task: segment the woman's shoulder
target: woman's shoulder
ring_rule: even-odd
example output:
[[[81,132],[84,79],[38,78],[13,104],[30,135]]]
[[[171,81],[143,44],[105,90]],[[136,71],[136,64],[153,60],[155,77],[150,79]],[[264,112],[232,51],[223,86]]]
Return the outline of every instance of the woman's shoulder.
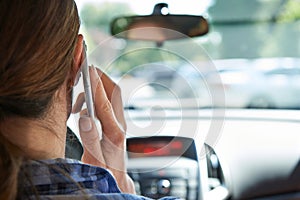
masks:
[[[86,164],[74,159],[65,159],[57,158],[59,159],[39,160],[29,160],[24,163],[21,169],[30,175],[31,181],[38,184],[49,184],[76,182],[82,183],[92,181],[96,182],[102,180],[107,181],[109,185],[116,185],[113,176],[106,169],[99,167],[91,165]]]
[[[99,199],[103,200],[110,199],[139,200],[148,199],[148,198],[136,195],[121,193],[114,178],[108,170],[95,166],[85,164],[77,160],[71,159],[52,159],[50,160],[32,160],[24,162],[22,169],[25,173],[29,178],[31,179],[22,183],[22,191],[26,191],[26,195],[24,196],[33,197],[37,191],[40,199],[84,199],[93,199],[97,200]],[[176,199],[171,197],[169,198],[164,198],[164,200]]]
[[[58,200],[79,200],[83,199],[96,200],[135,200],[152,200],[149,198],[145,197],[131,194],[119,193],[113,193],[111,194],[98,194],[80,195],[62,195],[56,196],[58,195],[52,196],[44,196],[46,197],[41,199]],[[164,198],[159,199],[161,200],[175,200],[178,198],[170,197],[166,197]]]
[[[52,160],[32,160],[24,162],[19,175],[22,182],[20,186],[22,191],[25,191],[29,196],[37,192],[40,196],[55,195],[72,195],[85,194],[121,193],[112,175],[106,170],[102,168],[85,164],[79,161],[70,159],[54,159]]]

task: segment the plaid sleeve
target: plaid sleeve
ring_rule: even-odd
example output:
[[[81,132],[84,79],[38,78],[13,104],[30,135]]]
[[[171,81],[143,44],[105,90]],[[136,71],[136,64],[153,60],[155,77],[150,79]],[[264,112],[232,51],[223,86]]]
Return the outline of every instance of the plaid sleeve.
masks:
[[[22,173],[18,176],[21,181],[22,188],[20,191],[24,193],[23,197],[21,194],[22,199],[56,199],[54,200],[63,199],[92,199],[99,200],[97,199],[106,200],[148,200],[148,198],[140,196],[121,193],[114,178],[109,171],[99,167],[84,164],[77,160],[67,159],[56,159],[52,160],[34,161],[29,161],[24,164],[21,170]],[[176,198],[164,198],[161,200],[170,200]]]
[[[37,192],[40,195],[58,195],[69,194],[110,193],[120,193],[120,191],[113,176],[106,170],[102,168],[94,166],[84,164],[79,161],[70,159],[54,159],[56,160],[33,161],[29,161],[24,164],[22,168],[21,172],[19,176],[19,180],[22,180],[22,190],[30,195],[30,191],[32,191],[32,194]]]

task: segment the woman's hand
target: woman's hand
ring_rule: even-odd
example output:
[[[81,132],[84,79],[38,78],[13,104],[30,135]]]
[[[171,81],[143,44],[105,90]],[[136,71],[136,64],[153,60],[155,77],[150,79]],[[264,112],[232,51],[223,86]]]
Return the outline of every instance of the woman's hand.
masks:
[[[135,193],[133,182],[127,174],[125,161],[126,157],[126,124],[124,116],[122,99],[121,98],[121,91],[118,85],[117,85],[106,75],[100,70],[90,66],[90,74],[93,93],[93,97],[95,108],[95,113],[98,120],[99,118],[102,128],[102,139],[101,141],[94,121],[86,115],[86,110],[81,111],[81,116],[79,122],[80,135],[83,143],[84,151],[82,158],[83,162],[105,168],[111,171],[115,178],[122,192],[131,193]],[[81,94],[78,99],[75,105],[75,110],[81,109],[84,99],[84,95]]]

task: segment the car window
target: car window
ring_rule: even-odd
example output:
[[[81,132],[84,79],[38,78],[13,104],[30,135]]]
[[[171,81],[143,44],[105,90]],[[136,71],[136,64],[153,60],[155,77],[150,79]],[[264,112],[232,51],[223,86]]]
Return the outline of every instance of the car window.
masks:
[[[283,1],[279,0],[269,1],[228,0],[184,1],[165,1],[169,6],[169,14],[191,14],[202,15],[207,18],[210,23],[210,29],[207,35],[195,38],[167,41],[162,44],[146,41],[137,41],[113,38],[110,34],[110,23],[115,17],[123,15],[150,15],[156,3],[160,3],[162,1],[148,1],[143,5],[138,1],[78,1],[82,20],[82,29],[87,41],[89,50],[89,60],[111,76],[118,82],[122,89],[125,107],[145,109],[154,105],[161,105],[162,100],[168,100],[168,108],[175,109],[182,106],[203,108],[211,107],[250,108],[257,108],[296,109],[300,108],[300,101],[293,93],[300,85],[300,80],[288,80],[284,81],[274,75],[283,75],[287,77],[294,77],[299,74],[300,60],[300,28],[300,7],[298,0],[291,0]],[[283,96],[274,95],[274,90],[284,90]],[[221,98],[220,95],[214,95],[214,93],[222,94],[223,101],[214,101],[214,98]],[[193,104],[186,99],[196,99]],[[288,97],[290,101],[280,101]],[[266,101],[261,104],[261,98]],[[272,104],[272,108],[267,106]]]

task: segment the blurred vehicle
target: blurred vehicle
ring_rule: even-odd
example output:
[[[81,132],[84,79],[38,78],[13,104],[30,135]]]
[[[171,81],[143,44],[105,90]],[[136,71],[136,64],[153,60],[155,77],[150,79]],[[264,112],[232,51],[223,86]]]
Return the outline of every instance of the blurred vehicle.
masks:
[[[226,107],[237,108],[267,108],[296,109],[300,109],[300,104],[299,100],[300,96],[300,73],[300,66],[299,68],[300,59],[292,58],[269,58],[267,59],[254,59],[248,60],[241,66],[232,68],[226,67],[222,64],[222,60],[216,61],[219,70],[218,72],[222,80],[222,85],[214,84],[213,80],[209,80],[209,74],[207,78],[212,85],[212,87],[224,87],[226,98]]]
[[[213,71],[202,71],[202,73],[197,72],[193,67],[185,65],[181,66],[177,71],[169,71],[169,80],[172,90],[182,98],[187,98],[194,93],[198,93],[202,106],[211,107],[244,108],[261,108],[300,109],[300,66],[299,68],[300,59],[296,58],[265,58],[263,59],[237,59],[215,60],[213,62],[217,70]],[[225,94],[225,104],[219,104],[211,101],[210,90],[217,91],[224,90]],[[220,76],[221,81],[215,79],[216,76]],[[186,85],[187,81],[190,85]]]

